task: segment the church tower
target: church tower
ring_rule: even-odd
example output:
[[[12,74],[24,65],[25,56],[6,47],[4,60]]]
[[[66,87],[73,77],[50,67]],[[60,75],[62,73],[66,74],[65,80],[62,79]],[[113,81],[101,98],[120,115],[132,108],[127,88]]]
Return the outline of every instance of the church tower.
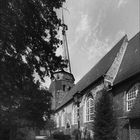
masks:
[[[63,69],[65,70],[58,71],[54,73],[54,77],[55,78],[51,79],[51,83],[49,89],[49,90],[52,94],[53,98],[52,96],[52,109],[55,110],[61,103],[63,99],[71,88],[72,88],[74,84],[74,79],[75,81],[74,77],[71,72],[71,68],[69,54],[67,39],[66,32],[66,27],[64,26],[62,30],[63,38],[63,52],[62,56],[64,60],[68,60],[68,64],[67,68]],[[62,10],[62,22],[64,25],[64,20],[63,9]]]

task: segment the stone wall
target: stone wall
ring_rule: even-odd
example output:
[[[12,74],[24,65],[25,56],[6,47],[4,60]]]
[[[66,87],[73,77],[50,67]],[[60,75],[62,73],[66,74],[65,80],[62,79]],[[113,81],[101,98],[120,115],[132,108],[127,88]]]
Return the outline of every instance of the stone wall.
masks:
[[[130,116],[131,111],[127,111],[126,106],[126,95],[130,88],[131,89],[135,84],[140,82],[140,77],[138,76],[136,76],[131,78],[126,81],[123,82],[118,85],[114,86],[114,88],[112,89],[114,105],[114,109],[116,113],[118,120],[118,138],[121,140],[136,140],[140,139],[140,125],[136,125],[139,124],[140,124],[139,120],[140,120],[140,116],[138,116],[139,112],[139,109],[133,111],[133,109],[132,108],[133,114],[132,119]],[[139,99],[140,93],[138,93],[138,95],[136,99],[136,103],[140,102],[140,97]],[[134,104],[134,109],[136,105],[137,104]],[[136,119],[137,117],[138,119]]]
[[[113,93],[114,110],[115,110],[117,118],[118,118],[118,139],[123,140],[129,140],[130,136],[130,127],[132,127],[131,130],[131,136],[133,139],[131,140],[137,140],[137,136],[139,139],[140,129],[140,128],[135,125],[138,123],[130,123],[130,119],[129,120],[128,117],[128,113],[126,110],[126,94],[131,87],[140,80],[140,77],[137,76],[132,78],[127,80],[128,81],[123,82],[118,85],[114,86],[111,92]],[[85,110],[84,105],[86,98],[90,92],[94,98],[96,95],[95,101],[95,105],[98,100],[99,97],[101,96],[99,90],[100,92],[103,88],[103,83],[101,83],[97,85],[89,88],[87,90],[83,96],[82,99],[80,106],[80,128],[82,132],[86,127],[91,133],[92,127],[92,122],[88,122],[88,123],[84,121],[84,112]],[[56,113],[58,113],[61,117],[62,110],[66,111],[65,112],[65,124],[62,128],[60,125],[60,129],[67,133],[68,131],[71,135],[72,134],[74,130],[78,128],[77,124],[73,124],[72,121],[72,112],[74,104],[72,101],[71,103],[66,106]],[[70,127],[71,128],[66,128],[66,124],[68,121],[69,119]],[[133,119],[131,119],[131,120],[135,120]],[[61,125],[61,122],[60,123]]]

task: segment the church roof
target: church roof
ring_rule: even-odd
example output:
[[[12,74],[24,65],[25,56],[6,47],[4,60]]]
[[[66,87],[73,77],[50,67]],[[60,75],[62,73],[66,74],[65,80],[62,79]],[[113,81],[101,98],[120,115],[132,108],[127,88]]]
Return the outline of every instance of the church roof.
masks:
[[[56,108],[58,109],[68,102],[72,99],[74,94],[77,92],[81,92],[86,88],[96,81],[96,80],[105,75],[105,74],[108,70],[113,62],[122,44],[125,37],[125,36],[108,52],[91,70],[74,86],[71,90],[70,90],[64,98],[64,99],[60,105],[60,106]]]
[[[132,76],[140,72],[140,32],[136,34],[128,43],[127,49],[125,53],[121,64],[118,72],[116,77],[114,81],[114,85],[118,84],[116,83],[120,83],[120,82],[125,80],[126,79],[127,79]]]
[[[125,36],[106,54],[86,75],[85,75],[67,94],[61,104],[56,108],[58,109],[60,108],[72,100],[73,96],[76,92],[81,92],[92,84],[94,83],[100,78],[104,76],[111,66],[117,54],[120,49],[125,37]],[[130,41],[129,39],[128,45],[118,72],[114,81],[114,85],[115,85],[138,73],[140,72],[140,32],[134,36]]]

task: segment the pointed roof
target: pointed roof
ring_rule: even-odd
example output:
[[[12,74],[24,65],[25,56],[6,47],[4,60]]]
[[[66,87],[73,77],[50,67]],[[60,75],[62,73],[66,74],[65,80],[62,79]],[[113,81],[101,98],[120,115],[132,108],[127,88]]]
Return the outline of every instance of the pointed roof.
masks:
[[[104,76],[112,64],[124,40],[125,36],[108,52],[91,70],[76,84],[64,98],[63,102],[61,104],[57,109],[58,109],[67,103],[71,100],[72,100],[73,96],[76,92],[81,92],[86,88],[103,76]]]
[[[132,76],[138,73],[140,73],[140,32],[138,33],[130,40],[129,40],[126,52],[125,53],[121,64],[118,72],[114,81],[114,85],[118,84],[116,83],[120,83],[120,82],[125,80],[126,79],[127,79]]]
[[[64,27],[65,23],[64,20],[63,7],[62,10],[62,21],[63,27],[62,31],[63,39],[63,47],[64,51],[63,49],[64,53],[63,55],[65,56],[63,56],[65,60],[68,60],[68,64],[67,68],[65,68],[66,71],[70,73],[71,73],[71,68],[70,59],[69,52],[67,38],[66,31],[67,30],[65,25]]]
[[[125,38],[125,36],[106,54],[86,75],[70,90],[70,91],[64,98],[64,99],[60,106],[57,107],[58,110],[60,108],[72,100],[74,94],[78,92],[81,92],[92,84],[94,83],[100,78],[104,76],[111,66],[117,54],[120,49],[123,42]],[[118,72],[114,81],[114,85],[115,85],[123,81],[136,74],[140,73],[140,32],[139,32],[130,40],[129,40],[127,48],[122,61]]]

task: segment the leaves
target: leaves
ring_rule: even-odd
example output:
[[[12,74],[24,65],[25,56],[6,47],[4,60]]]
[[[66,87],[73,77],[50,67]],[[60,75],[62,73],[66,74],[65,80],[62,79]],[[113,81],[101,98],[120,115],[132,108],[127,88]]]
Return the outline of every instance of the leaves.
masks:
[[[66,67],[67,63],[61,56],[56,56],[55,52],[62,42],[62,41],[57,38],[58,30],[63,26],[60,19],[57,16],[55,10],[56,9],[61,7],[64,0],[1,0],[0,3],[0,61],[0,124],[12,126],[19,124],[20,120],[25,120],[30,121],[31,124],[40,127],[42,127],[44,123],[42,118],[44,111],[49,115],[51,111],[51,94],[46,90],[40,89],[40,84],[38,80],[35,84],[34,76],[33,76],[36,71],[42,80],[46,75],[52,77],[54,72],[63,68]]]
[[[6,54],[7,55],[16,58],[18,57],[20,60],[20,64],[21,62],[23,55],[27,63],[30,67],[31,68],[35,69],[37,72],[41,77],[47,74],[52,76],[53,72],[54,72],[58,69],[63,69],[61,68],[66,67],[65,61],[60,57],[55,55],[56,48],[60,46],[61,42],[62,41],[57,38],[58,31],[61,26],[63,26],[60,19],[58,19],[55,11],[54,8],[58,8],[57,4],[59,4],[59,6],[62,6],[62,0],[53,1],[49,0],[50,1],[38,0],[29,0],[25,1],[21,0],[9,0],[7,4],[7,6],[2,6],[7,8],[5,8],[0,10],[1,16],[1,26],[2,32],[0,37],[2,50],[1,56],[4,60]],[[40,67],[42,67],[46,68],[44,72],[41,71]],[[36,59],[38,56],[39,60]],[[4,2],[3,5],[5,5]]]
[[[99,100],[96,105],[95,110],[95,116],[94,120],[93,125],[94,136],[95,140],[115,140],[117,139],[116,135],[116,131],[117,127],[116,122],[117,121],[113,110],[113,104],[112,97],[111,93],[107,92],[104,90],[102,90],[101,93],[101,98],[100,96]]]

